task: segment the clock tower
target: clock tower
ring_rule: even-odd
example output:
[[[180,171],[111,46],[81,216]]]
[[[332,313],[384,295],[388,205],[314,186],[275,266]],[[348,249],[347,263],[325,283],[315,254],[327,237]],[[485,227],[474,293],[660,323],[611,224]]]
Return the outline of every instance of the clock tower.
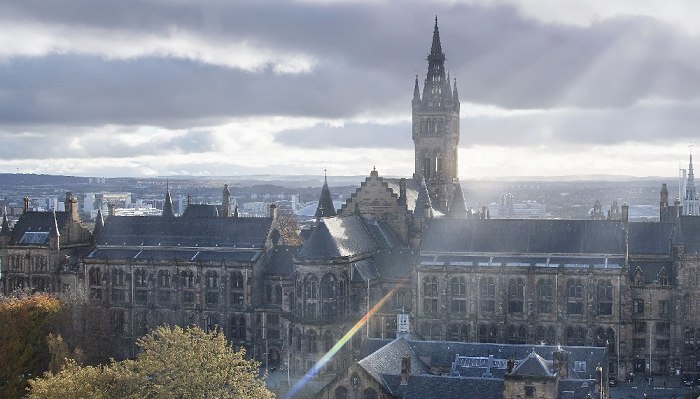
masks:
[[[444,68],[445,56],[442,50],[436,16],[431,50],[428,56],[428,69],[421,98],[418,79],[416,75],[412,107],[412,136],[415,148],[415,165],[414,180],[425,180],[432,203],[445,212],[454,194],[455,186],[458,182],[458,147],[460,131],[459,122],[460,106],[455,78],[454,92],[451,88],[449,76]]]

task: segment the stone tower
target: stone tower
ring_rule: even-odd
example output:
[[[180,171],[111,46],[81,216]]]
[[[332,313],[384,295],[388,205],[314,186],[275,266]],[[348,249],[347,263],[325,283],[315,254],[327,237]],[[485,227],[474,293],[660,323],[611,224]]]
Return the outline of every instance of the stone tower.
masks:
[[[459,124],[460,105],[455,81],[453,92],[444,66],[445,56],[442,50],[436,16],[431,51],[428,57],[428,69],[421,98],[417,77],[416,75],[412,107],[412,136],[415,147],[415,166],[414,179],[419,180],[424,178],[433,204],[445,211],[453,196],[455,185],[458,181],[458,147],[460,131]]]

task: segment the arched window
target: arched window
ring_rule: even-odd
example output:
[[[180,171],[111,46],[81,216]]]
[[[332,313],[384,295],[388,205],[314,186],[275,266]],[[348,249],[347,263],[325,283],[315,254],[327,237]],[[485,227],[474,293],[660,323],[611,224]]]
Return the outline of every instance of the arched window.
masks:
[[[321,295],[322,317],[325,319],[332,319],[336,318],[337,314],[336,290],[337,290],[336,278],[331,274],[326,274],[321,281]]]
[[[135,282],[134,283],[136,287],[146,287],[148,284],[148,276],[145,270],[143,269],[136,269],[134,273],[135,278]]]
[[[191,271],[182,271],[181,274],[181,284],[183,288],[194,288],[194,273]]]
[[[583,287],[582,283],[580,279],[573,279],[568,281],[567,286],[567,311],[569,315],[579,315],[583,313]]]
[[[366,388],[363,392],[363,394],[362,399],[377,399],[377,395],[376,391],[372,388]]]
[[[457,342],[468,342],[469,338],[469,327],[466,323],[458,324],[455,323],[450,326],[449,334],[450,334],[449,340]]]
[[[118,286],[122,286],[124,283],[124,270],[119,268],[117,268],[112,270],[112,284]]]
[[[306,299],[310,299],[314,300],[317,299],[318,295],[318,282],[315,277],[316,276],[309,276],[306,281],[305,290]]]
[[[317,333],[313,330],[309,330],[307,333],[307,349],[309,353],[314,353],[314,354],[318,352]]]
[[[538,313],[543,314],[551,314],[553,309],[553,283],[551,279],[547,278],[545,279],[540,279],[538,282],[538,300],[537,305]]]
[[[92,267],[89,271],[89,281],[90,285],[101,285],[101,272],[99,267]]]
[[[210,271],[206,273],[207,289],[213,289],[218,288],[218,273],[214,271]]]
[[[599,281],[597,288],[597,309],[598,315],[603,316],[611,316],[613,313],[613,289],[612,285],[610,281]]]
[[[495,312],[495,283],[493,278],[488,277],[486,278],[482,278],[480,282],[480,293],[481,311],[484,313],[491,313]]]
[[[509,288],[508,292],[509,302],[509,313],[523,313],[524,301],[524,283],[522,278],[511,278],[509,282]]]
[[[467,313],[466,288],[466,283],[465,278],[461,277],[459,278],[452,278],[450,282],[451,304],[451,311],[457,313]]]
[[[348,399],[348,389],[343,386],[337,386],[335,390],[335,399]]]
[[[219,302],[219,291],[218,293],[219,278],[218,273],[214,271],[209,271],[206,275],[206,285],[207,289],[206,296],[206,303],[208,307],[216,307]]]
[[[231,334],[232,338],[239,340],[246,340],[246,318],[242,315],[231,315]]]
[[[239,271],[235,271],[230,274],[230,298],[231,306],[239,307],[244,305],[244,279],[243,274]]]
[[[550,326],[538,326],[536,334],[536,344],[545,345],[553,345],[556,340],[556,335],[554,327]]]
[[[567,345],[572,346],[585,346],[586,342],[586,332],[585,328],[581,327],[576,327],[570,326],[566,328],[566,339]]]
[[[318,281],[315,276],[311,275],[307,277],[304,285],[305,289],[304,293],[305,297],[305,317],[313,319],[318,317],[317,312],[318,286]]]
[[[169,288],[170,286],[171,277],[170,276],[170,272],[166,270],[160,270],[158,273],[158,283],[159,287],[164,288]]]
[[[426,277],[423,281],[423,293],[424,313],[438,313],[439,289],[437,279],[434,277]]]
[[[498,343],[498,327],[495,325],[481,324],[478,328],[478,341],[482,343]]]

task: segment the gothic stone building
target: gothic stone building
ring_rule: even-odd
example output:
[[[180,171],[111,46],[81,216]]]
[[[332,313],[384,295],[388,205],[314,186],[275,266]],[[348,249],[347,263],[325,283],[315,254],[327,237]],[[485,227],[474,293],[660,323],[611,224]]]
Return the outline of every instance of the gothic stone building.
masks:
[[[112,337],[122,356],[130,356],[134,339],[160,323],[198,324],[209,330],[219,325],[234,343],[248,348],[249,353],[271,366],[287,364],[293,374],[303,374],[378,301],[391,293],[386,303],[317,375],[330,379],[360,358],[363,341],[368,338],[395,339],[397,314],[411,314],[412,330],[427,340],[501,344],[588,346],[606,347],[610,358],[605,370],[621,378],[630,373],[700,373],[700,298],[697,288],[700,277],[700,218],[681,211],[680,200],[669,206],[667,189],[662,187],[658,223],[633,223],[628,220],[628,207],[623,205],[620,217],[609,220],[490,220],[487,213],[468,212],[458,180],[459,98],[446,73],[439,33],[436,23],[422,96],[416,80],[412,105],[416,171],[410,179],[388,179],[374,169],[335,216],[328,212],[327,198],[320,201],[318,223],[303,247],[286,247],[278,231],[275,207],[267,218],[242,218],[231,215],[227,189],[223,190],[223,206],[190,205],[181,218],[165,211],[162,218],[108,216],[103,226],[99,219],[93,236],[83,227],[71,198],[64,213],[26,212],[11,231],[5,223],[0,236],[3,293],[20,288],[46,291],[83,290],[89,294],[91,313],[87,327],[97,336]],[[686,190],[695,191],[691,179]]]

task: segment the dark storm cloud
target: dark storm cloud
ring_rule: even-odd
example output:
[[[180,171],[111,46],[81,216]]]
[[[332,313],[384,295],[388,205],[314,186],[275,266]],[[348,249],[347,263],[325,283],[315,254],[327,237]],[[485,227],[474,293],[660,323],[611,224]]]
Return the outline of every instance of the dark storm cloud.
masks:
[[[169,60],[157,58],[141,58],[133,60],[107,60],[93,56],[71,56],[55,55],[42,58],[26,58],[7,64],[0,64],[0,84],[15,95],[0,98],[0,124],[88,124],[99,125],[112,123],[154,125],[177,128],[219,122],[229,117],[255,115],[288,115],[335,118],[350,116],[373,107],[377,101],[400,109],[409,104],[410,82],[401,82],[399,78],[379,72],[353,70],[342,66],[338,68],[353,84],[345,84],[345,80],[337,80],[323,67],[318,73],[281,76],[271,72],[253,73],[181,60]],[[404,91],[403,99],[395,97],[396,91]]]
[[[330,148],[334,147],[357,148],[383,148],[410,149],[413,145],[411,138],[411,123],[400,123],[389,125],[381,125],[369,123],[347,123],[343,126],[335,127],[324,124],[319,124],[310,128],[286,130],[276,135],[275,141],[285,145],[303,148]]]
[[[150,141],[129,142],[102,135],[98,136],[92,134],[89,128],[81,132],[70,132],[70,134],[80,135],[79,146],[71,142],[70,135],[64,132],[53,134],[14,134],[0,133],[0,140],[4,143],[0,148],[0,160],[23,160],[34,159],[38,160],[70,158],[127,158],[148,155],[168,155],[198,153],[202,153],[216,150],[217,143],[212,133],[205,131],[191,131],[179,136],[161,139],[156,138]]]
[[[179,31],[192,33],[214,43],[242,40],[265,49],[307,54],[319,61],[309,73],[274,74],[271,65],[253,73],[200,61],[154,56],[123,60],[70,53],[37,58],[13,58],[0,65],[0,123],[7,125],[41,124],[62,125],[142,124],[180,128],[218,123],[235,116],[282,115],[326,118],[349,118],[365,114],[408,113],[414,72],[424,77],[434,15],[439,14],[442,42],[451,76],[458,78],[460,100],[515,109],[574,107],[598,109],[617,108],[620,115],[587,113],[586,120],[556,120],[555,138],[563,140],[608,140],[612,130],[619,141],[657,137],[646,126],[630,129],[637,122],[624,119],[639,100],[653,98],[688,100],[700,95],[700,38],[685,35],[674,27],[648,17],[632,16],[603,20],[587,27],[547,24],[524,18],[514,6],[487,7],[416,2],[348,3],[329,4],[280,1],[195,2],[175,1],[132,1],[127,7],[118,2],[99,0],[50,1],[0,2],[0,21],[36,22],[50,26],[94,29],[98,41],[101,29],[116,35],[130,33],[157,36]],[[537,133],[539,126],[529,118],[515,118],[493,127],[495,134],[482,138],[491,142],[503,136],[503,146],[541,133],[517,136],[509,123],[516,120]],[[308,138],[300,132],[286,132],[276,138],[282,143],[327,143],[329,127],[310,129]],[[665,132],[696,119],[679,108],[680,120],[666,119]],[[335,134],[333,145],[355,146],[352,141]],[[381,144],[384,135],[356,130],[357,134],[378,137]],[[108,49],[109,35],[103,32],[105,44]],[[474,120],[475,125],[490,121]],[[645,115],[631,115],[645,120]]]

